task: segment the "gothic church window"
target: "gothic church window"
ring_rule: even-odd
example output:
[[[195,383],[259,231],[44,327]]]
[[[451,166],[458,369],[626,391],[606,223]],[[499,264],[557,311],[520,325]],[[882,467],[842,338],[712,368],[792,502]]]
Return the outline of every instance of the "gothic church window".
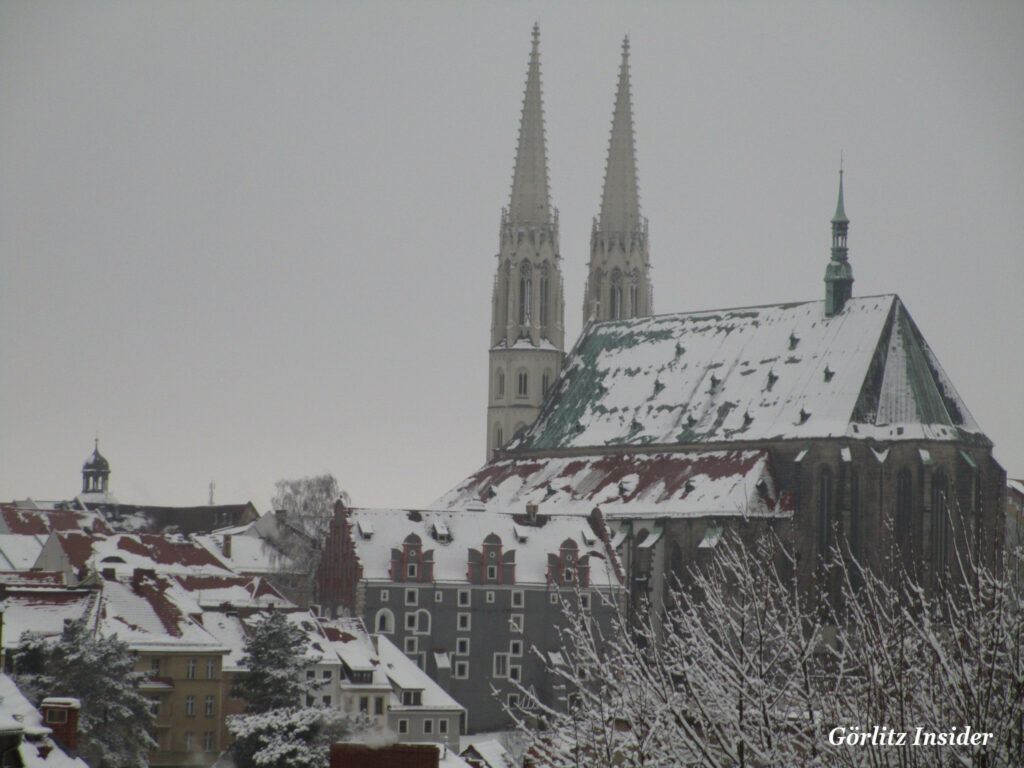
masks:
[[[831,536],[834,517],[834,497],[833,478],[831,469],[826,466],[822,466],[819,471],[818,498],[818,549],[819,557],[824,561],[829,555],[832,540]]]
[[[494,431],[494,443],[493,447],[498,450],[503,444],[503,431],[500,425],[496,424]]]
[[[528,397],[528,372],[525,370],[520,370],[517,374],[517,397]]]
[[[521,274],[519,284],[519,316],[518,321],[520,325],[526,325],[531,323],[532,307],[532,278],[530,266],[528,262],[523,262],[521,266]]]
[[[549,287],[549,281],[547,275],[545,274],[540,277],[540,295],[539,299],[540,305],[539,311],[540,317],[540,325],[545,326],[549,323],[549,301],[548,297]]]
[[[912,521],[913,493],[911,476],[908,469],[902,468],[897,477],[897,487],[896,510],[894,524],[894,533],[897,546],[902,547],[904,562],[909,561],[910,553],[910,541]]]
[[[549,370],[545,370],[542,376],[542,397],[546,396],[548,390],[550,386],[551,373]]]
[[[949,484],[947,475],[940,469],[932,479],[932,497],[931,501],[933,520],[932,518],[933,544],[933,562],[937,573],[940,577],[947,563],[950,535],[950,521],[948,497],[949,493]]]
[[[500,399],[504,397],[505,391],[505,377],[503,369],[498,369],[496,377],[496,397]]]

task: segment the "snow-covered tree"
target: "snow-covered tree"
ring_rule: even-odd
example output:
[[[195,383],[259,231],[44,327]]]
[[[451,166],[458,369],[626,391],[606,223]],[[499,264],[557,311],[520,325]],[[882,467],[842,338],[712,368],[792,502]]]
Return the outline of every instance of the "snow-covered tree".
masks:
[[[1024,604],[1003,569],[991,569],[967,552],[957,552],[954,567],[927,589],[908,574],[880,576],[835,550],[828,565],[841,585],[835,605],[800,593],[791,574],[796,570],[788,548],[771,534],[753,546],[745,545],[736,537],[724,537],[708,565],[692,571],[686,587],[669,588],[664,612],[619,619],[604,636],[584,612],[567,610],[561,634],[561,662],[548,670],[565,694],[560,706],[546,707],[523,688],[520,694],[530,701],[519,724],[536,739],[535,748],[557,768],[595,768],[697,765],[716,768],[777,765],[918,768],[955,765],[991,768],[1024,765]],[[994,734],[987,745],[901,748],[883,744],[851,746],[829,743],[829,732],[837,726],[871,729],[874,725],[917,736],[917,727],[932,733],[971,730]]]
[[[14,652],[15,681],[36,706],[48,696],[76,697],[82,702],[79,718],[80,741],[79,753],[92,768],[143,768],[148,765],[148,751],[158,746],[149,734],[153,719],[147,699],[135,689],[146,673],[134,672],[135,654],[118,637],[100,637],[89,630],[84,619],[66,623],[59,639],[54,643],[31,631],[24,634]]]
[[[245,699],[249,713],[262,713],[272,710],[299,706],[309,689],[305,679],[305,669],[308,663],[305,655],[310,640],[299,626],[290,622],[282,612],[273,611],[260,616],[250,624],[240,664],[246,671],[238,677],[232,689],[232,695]]]
[[[228,730],[236,738],[232,750],[237,768],[322,768],[327,765],[330,745],[365,725],[364,719],[354,719],[338,710],[327,708],[283,708],[257,714],[227,717]]]
[[[274,509],[286,513],[274,537],[274,544],[288,559],[290,568],[298,567],[305,573],[310,591],[315,585],[314,575],[319,565],[323,542],[327,535],[332,517],[335,503],[340,498],[349,503],[348,495],[339,488],[337,481],[331,473],[317,476],[281,480],[276,483],[272,503]]]
[[[241,674],[231,692],[245,699],[249,714],[228,717],[227,724],[235,739],[231,749],[237,768],[321,768],[326,764],[330,744],[347,734],[365,727],[369,722],[362,716],[350,717],[335,709],[301,706],[304,699],[313,689],[306,681],[308,637],[299,625],[290,622],[282,612],[274,611],[258,617],[249,627],[240,664],[246,671]]]

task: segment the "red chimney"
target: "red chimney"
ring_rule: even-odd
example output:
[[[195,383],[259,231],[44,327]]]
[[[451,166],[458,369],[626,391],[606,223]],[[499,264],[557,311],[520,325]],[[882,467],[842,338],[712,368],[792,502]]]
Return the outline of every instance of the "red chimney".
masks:
[[[67,752],[72,755],[77,751],[78,737],[78,725],[80,702],[78,698],[56,697],[48,697],[41,702],[40,709],[45,726],[52,730],[52,738]]]

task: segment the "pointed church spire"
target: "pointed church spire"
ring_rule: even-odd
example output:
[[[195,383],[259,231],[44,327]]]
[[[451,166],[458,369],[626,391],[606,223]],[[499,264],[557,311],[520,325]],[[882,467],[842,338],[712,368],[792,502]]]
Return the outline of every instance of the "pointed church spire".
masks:
[[[600,229],[606,233],[624,233],[639,227],[639,200],[630,86],[629,57],[629,40],[627,35],[623,40],[622,53],[604,183],[599,223]]]
[[[539,56],[539,24],[533,26],[532,44],[523,104],[509,211],[510,222],[522,226],[536,226],[549,223],[551,219],[544,129]]]
[[[826,316],[832,316],[841,312],[846,302],[852,295],[852,285],[853,281],[852,268],[848,260],[847,240],[849,221],[845,213],[843,193],[843,172],[841,163],[839,174],[839,190],[836,211],[831,221],[832,231],[832,240],[831,259],[827,267],[825,276],[826,290],[826,301],[825,312]]]

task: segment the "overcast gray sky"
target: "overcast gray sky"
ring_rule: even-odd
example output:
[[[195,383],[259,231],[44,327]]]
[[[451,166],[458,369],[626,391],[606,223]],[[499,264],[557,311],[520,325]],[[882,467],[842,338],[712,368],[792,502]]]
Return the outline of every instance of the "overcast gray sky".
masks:
[[[181,2],[66,3],[0,0],[0,498],[64,498],[74,494],[96,430],[113,470],[112,489],[123,502],[204,504],[213,478],[218,503],[252,500],[264,510],[278,478],[332,471],[360,506],[425,506],[484,461],[487,346],[500,209],[507,203],[532,24],[539,21],[552,199],[560,211],[568,341],[578,335],[591,218],[597,213],[622,36],[629,33],[642,209],[650,224],[656,312],[680,311],[822,298],[840,150],[844,150],[854,294],[899,293],[1012,476],[1024,475],[1022,292],[1024,281],[1024,2],[903,2],[899,3]]]

